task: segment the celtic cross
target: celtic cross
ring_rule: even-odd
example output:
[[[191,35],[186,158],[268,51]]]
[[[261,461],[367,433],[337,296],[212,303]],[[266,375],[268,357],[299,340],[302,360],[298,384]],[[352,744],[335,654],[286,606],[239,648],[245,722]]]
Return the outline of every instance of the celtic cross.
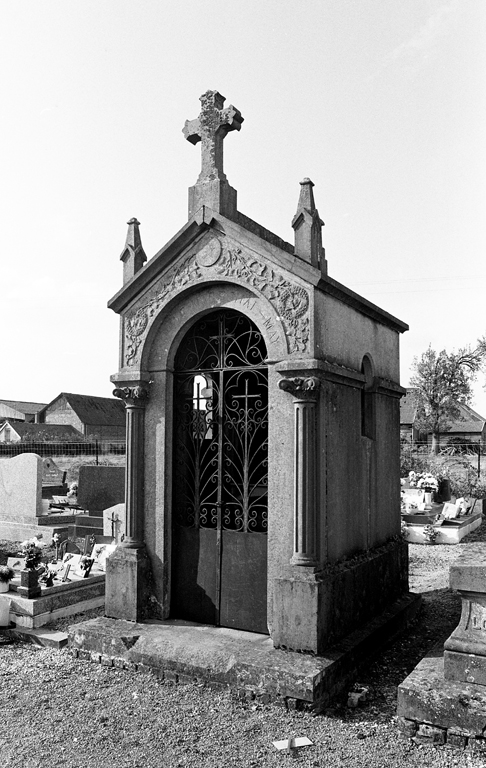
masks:
[[[226,180],[223,168],[223,141],[228,131],[239,130],[244,119],[239,111],[232,105],[223,109],[225,98],[219,92],[209,90],[199,98],[202,106],[200,116],[192,121],[187,120],[184,125],[183,132],[186,139],[195,145],[201,140],[201,150],[202,166],[197,184],[216,180]]]

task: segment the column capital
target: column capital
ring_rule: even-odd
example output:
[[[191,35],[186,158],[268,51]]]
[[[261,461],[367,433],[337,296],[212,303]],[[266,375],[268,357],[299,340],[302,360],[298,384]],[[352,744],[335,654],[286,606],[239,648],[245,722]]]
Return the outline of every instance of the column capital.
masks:
[[[300,400],[317,400],[319,394],[320,384],[319,378],[313,376],[309,377],[296,377],[286,378],[279,381],[279,388],[291,394],[296,398]]]
[[[115,388],[112,395],[123,400],[126,406],[132,406],[143,407],[145,404],[149,396],[149,390],[148,385],[141,385],[140,384],[133,386],[128,386]]]

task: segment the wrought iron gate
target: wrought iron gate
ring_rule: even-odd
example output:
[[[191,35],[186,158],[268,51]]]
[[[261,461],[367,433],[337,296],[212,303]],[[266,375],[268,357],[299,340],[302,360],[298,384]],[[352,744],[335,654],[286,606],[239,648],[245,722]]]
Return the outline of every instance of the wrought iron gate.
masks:
[[[173,616],[195,621],[266,633],[268,427],[268,379],[265,365],[266,349],[261,333],[247,317],[235,311],[217,311],[197,322],[183,339],[175,360],[173,526],[171,611]]]

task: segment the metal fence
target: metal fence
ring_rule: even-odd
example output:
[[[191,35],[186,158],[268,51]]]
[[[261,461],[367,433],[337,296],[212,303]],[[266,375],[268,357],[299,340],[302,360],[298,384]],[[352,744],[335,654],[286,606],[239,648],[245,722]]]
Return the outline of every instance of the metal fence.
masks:
[[[9,458],[17,456],[23,453],[33,453],[43,456],[67,456],[71,457],[84,456],[96,457],[97,462],[101,456],[112,455],[125,455],[126,451],[126,444],[125,440],[99,440],[95,439],[91,440],[70,442],[58,441],[44,441],[32,442],[28,441],[8,442],[4,442],[0,443],[0,458]]]
[[[462,463],[468,462],[477,472],[478,476],[486,472],[486,447],[483,443],[463,442],[451,442],[439,445],[439,449],[437,454],[431,452],[431,444],[424,442],[414,442],[401,440],[401,460],[402,464],[412,464],[419,461],[427,462],[427,460],[437,458],[447,460],[448,458],[452,464],[455,458]]]

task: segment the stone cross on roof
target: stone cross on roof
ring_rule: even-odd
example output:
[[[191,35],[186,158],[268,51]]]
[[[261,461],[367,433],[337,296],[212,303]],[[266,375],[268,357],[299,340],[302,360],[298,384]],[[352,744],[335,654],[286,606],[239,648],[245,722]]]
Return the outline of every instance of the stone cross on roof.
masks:
[[[202,105],[200,116],[192,121],[186,120],[183,130],[185,138],[192,143],[196,144],[201,141],[202,168],[197,183],[203,183],[216,180],[226,180],[223,168],[223,141],[228,131],[239,130],[244,119],[239,111],[232,105],[223,109],[225,98],[219,92],[209,90],[199,98]]]

